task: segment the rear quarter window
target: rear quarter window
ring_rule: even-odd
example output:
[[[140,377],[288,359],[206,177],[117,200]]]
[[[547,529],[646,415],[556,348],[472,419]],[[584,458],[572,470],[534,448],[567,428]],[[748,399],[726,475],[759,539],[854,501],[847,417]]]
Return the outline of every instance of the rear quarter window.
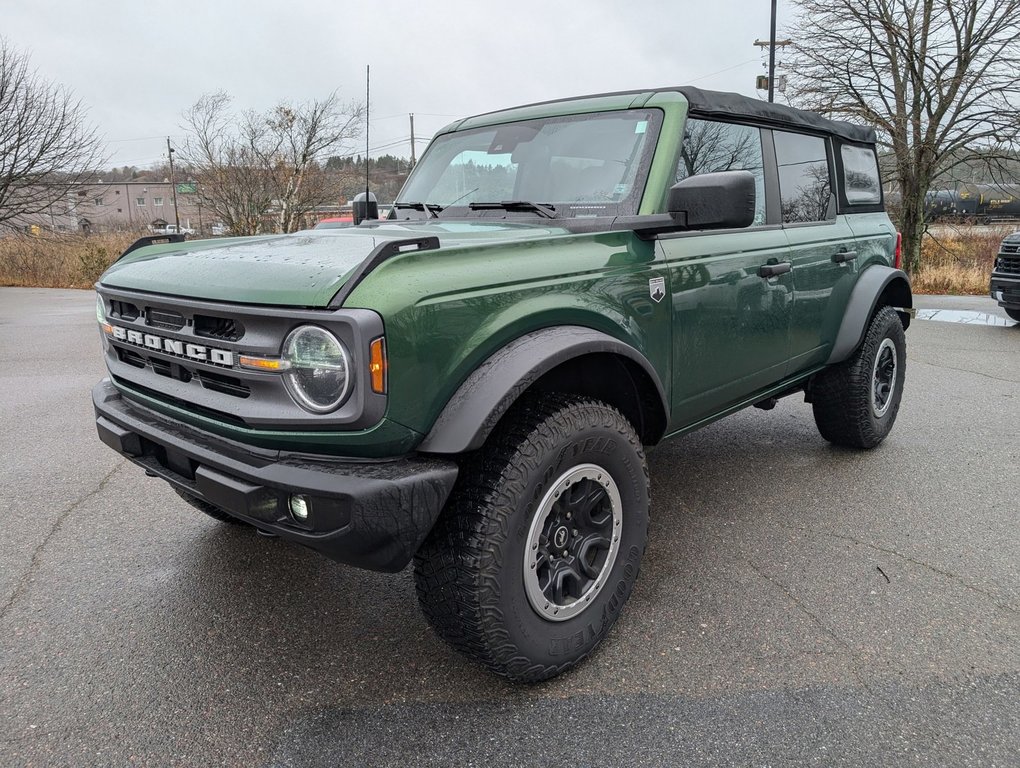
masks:
[[[843,168],[843,177],[844,192],[848,205],[873,205],[881,202],[881,184],[876,155],[872,148],[844,144],[841,148],[841,157]]]

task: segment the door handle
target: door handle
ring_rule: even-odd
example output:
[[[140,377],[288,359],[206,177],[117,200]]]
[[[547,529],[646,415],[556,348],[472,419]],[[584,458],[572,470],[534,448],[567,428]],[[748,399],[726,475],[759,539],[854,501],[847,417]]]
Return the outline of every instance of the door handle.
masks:
[[[857,251],[844,251],[846,250],[835,253],[832,257],[832,261],[837,264],[844,263],[856,260],[857,256]]]
[[[792,264],[789,262],[778,262],[780,263],[760,265],[758,272],[758,275],[763,278],[767,278],[772,277],[790,272],[792,269]]]

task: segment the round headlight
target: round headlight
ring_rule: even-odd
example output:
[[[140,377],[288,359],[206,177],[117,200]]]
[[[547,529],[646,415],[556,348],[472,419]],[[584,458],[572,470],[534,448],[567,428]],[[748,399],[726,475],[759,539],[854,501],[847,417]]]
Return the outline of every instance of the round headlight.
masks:
[[[348,392],[350,383],[350,367],[348,355],[342,343],[332,334],[324,329],[313,326],[302,326],[291,332],[284,343],[283,356],[291,365],[284,375],[286,385],[292,397],[303,408],[314,413],[325,413],[336,409],[344,400]]]

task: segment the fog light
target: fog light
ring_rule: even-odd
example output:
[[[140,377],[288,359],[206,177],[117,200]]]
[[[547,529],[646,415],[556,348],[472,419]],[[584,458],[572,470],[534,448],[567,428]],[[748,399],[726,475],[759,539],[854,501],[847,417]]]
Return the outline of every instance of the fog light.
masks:
[[[307,520],[309,515],[309,506],[306,498],[301,495],[291,495],[289,499],[289,505],[292,516],[297,520],[302,522]]]

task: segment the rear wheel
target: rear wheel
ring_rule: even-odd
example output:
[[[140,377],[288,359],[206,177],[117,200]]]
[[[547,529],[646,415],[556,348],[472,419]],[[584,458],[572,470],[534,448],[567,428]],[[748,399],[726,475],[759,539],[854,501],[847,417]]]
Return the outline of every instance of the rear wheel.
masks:
[[[482,449],[464,460],[458,483],[439,522],[415,558],[416,590],[426,617],[438,634],[460,652],[511,679],[530,682],[547,679],[582,661],[601,642],[615,622],[635,582],[646,539],[649,501],[647,471],[641,444],[630,423],[616,409],[593,399],[552,394],[526,400],[513,408]]]
[[[816,424],[823,438],[838,445],[868,449],[875,447],[887,436],[895,421],[903,392],[906,360],[905,336],[902,322],[894,309],[882,306],[873,317],[860,347],[850,359],[827,369],[816,376],[810,389]]]
[[[238,519],[221,510],[217,507],[178,488],[174,487],[173,489],[183,500],[196,509],[219,521],[232,524],[245,525],[244,521]]]

